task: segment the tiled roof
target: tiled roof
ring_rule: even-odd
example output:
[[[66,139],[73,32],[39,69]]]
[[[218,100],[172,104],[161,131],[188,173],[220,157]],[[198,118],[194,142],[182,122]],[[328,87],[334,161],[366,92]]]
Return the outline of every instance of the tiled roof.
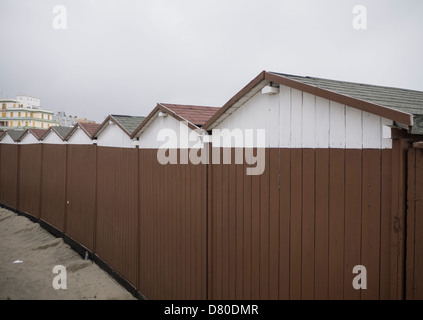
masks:
[[[83,128],[84,128],[87,133],[88,133],[91,138],[93,135],[101,125],[102,124],[92,123],[83,123],[79,122],[79,125]]]
[[[187,105],[165,104],[160,104],[169,109],[181,117],[200,127],[206,123],[220,108],[214,107],[197,106]]]
[[[69,132],[74,128],[72,127],[56,126],[52,127],[50,128],[52,128],[60,135],[63,140]]]
[[[49,129],[29,129],[29,131],[31,131],[37,138],[39,141],[42,137],[47,131]]]
[[[413,133],[419,134],[423,134],[423,92],[419,91],[397,88],[350,82],[324,79],[320,78],[291,75],[271,72],[274,74],[309,85],[334,92],[357,99],[375,104],[403,112],[409,113],[414,115]]]
[[[137,128],[145,118],[146,117],[138,116],[117,115],[111,115],[112,118],[118,123],[131,135]]]
[[[19,139],[22,135],[24,132],[24,130],[15,130],[11,129],[13,130],[7,130],[7,132],[9,135],[15,142],[19,140]]]

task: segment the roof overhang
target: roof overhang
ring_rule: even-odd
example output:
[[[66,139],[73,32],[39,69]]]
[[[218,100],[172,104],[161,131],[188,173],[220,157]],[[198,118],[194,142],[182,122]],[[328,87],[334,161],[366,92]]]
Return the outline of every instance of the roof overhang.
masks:
[[[109,115],[103,122],[99,127],[94,133],[92,137],[92,139],[96,138],[106,129],[109,124],[110,120],[111,121],[115,124],[129,137],[131,137],[131,134],[111,115]]]
[[[64,140],[64,141],[68,141],[72,135],[76,133],[78,129],[78,128],[83,130],[84,134],[85,133],[91,140],[92,138],[88,131],[87,131],[78,121],[65,137]]]
[[[342,104],[392,120],[410,127],[413,126],[413,115],[409,113],[403,112],[355,98],[325,89],[320,88],[284,77],[284,76],[264,71],[262,72],[233,97],[212,117],[207,121],[203,127],[207,130],[211,130],[214,128],[237,109],[270,83],[282,85],[305,92],[326,99]]]
[[[54,126],[53,126],[48,129],[47,130],[45,134],[40,138],[40,141],[45,140],[45,138],[51,133],[49,132],[54,132],[54,134],[55,134],[63,141],[65,141],[64,138],[62,138],[61,134],[57,132],[54,128]]]
[[[153,110],[138,127],[133,133],[131,136],[132,139],[137,138],[139,138],[144,131],[151,125],[159,115],[160,112],[166,113],[174,118],[178,121],[186,122],[187,123],[189,128],[193,130],[202,130],[202,129],[190,121],[189,121],[183,117],[171,110],[161,103],[158,103],[154,109]]]

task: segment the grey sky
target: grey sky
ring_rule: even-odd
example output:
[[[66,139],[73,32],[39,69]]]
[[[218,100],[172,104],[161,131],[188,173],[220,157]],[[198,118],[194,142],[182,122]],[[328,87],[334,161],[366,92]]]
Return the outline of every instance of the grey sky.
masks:
[[[147,115],[160,102],[221,106],[262,70],[423,90],[423,1],[356,0],[331,1],[277,0],[119,0],[0,0],[0,88],[2,97],[14,97],[18,94],[32,95],[41,99],[43,106],[54,111],[62,111],[101,122],[108,114]],[[352,26],[354,15],[352,10],[355,5],[364,5],[367,9],[367,30],[355,30]],[[52,11],[55,5],[64,5],[67,10],[67,30],[55,30],[52,25],[54,15]]]

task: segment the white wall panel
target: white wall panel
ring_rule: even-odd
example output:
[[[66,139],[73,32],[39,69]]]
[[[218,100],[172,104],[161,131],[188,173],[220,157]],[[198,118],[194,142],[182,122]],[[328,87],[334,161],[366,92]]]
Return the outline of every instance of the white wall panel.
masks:
[[[316,148],[329,148],[329,132],[330,128],[329,117],[329,100],[318,97],[316,97],[316,105],[315,117],[316,125],[315,123],[316,136]]]
[[[47,144],[65,144],[65,143],[54,131],[50,131],[46,137],[42,140],[42,143]]]
[[[345,148],[346,143],[346,139],[345,130],[346,132],[345,123],[345,106],[336,102],[330,101],[330,121],[329,119],[330,127],[329,126],[330,134],[330,148],[341,148],[341,149]]]
[[[362,111],[358,109],[346,106],[346,149],[361,149],[363,146],[362,115]]]
[[[36,144],[41,143],[34,135],[28,132],[25,136],[21,141],[20,144],[24,145],[29,144]]]
[[[383,130],[390,131],[385,126],[392,126],[392,121],[362,111],[352,107],[347,106],[284,86],[280,86],[279,94],[273,95],[258,93],[215,128],[220,129],[226,128],[232,130],[236,128],[244,129],[251,129],[266,128],[266,146],[273,148],[335,148],[339,149],[384,148],[392,148],[392,140],[388,138],[383,138]],[[247,147],[251,141],[245,141]],[[254,147],[256,142],[254,138]]]
[[[104,130],[100,133],[97,139],[97,146],[110,147],[131,148],[135,147],[132,140],[130,138],[119,126],[113,123],[106,126]]]
[[[72,134],[68,140],[69,145],[70,144],[85,145],[89,145],[93,144],[93,142],[83,130],[78,127],[78,129]]]
[[[307,93],[303,93],[303,102],[302,115],[303,119],[302,124],[302,148],[316,148],[316,115],[315,96]]]

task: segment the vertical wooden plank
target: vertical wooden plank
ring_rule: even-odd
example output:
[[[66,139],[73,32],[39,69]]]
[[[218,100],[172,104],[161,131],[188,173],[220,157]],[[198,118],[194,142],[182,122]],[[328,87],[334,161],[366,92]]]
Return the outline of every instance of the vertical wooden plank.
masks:
[[[177,299],[184,299],[183,294],[183,290],[182,283],[183,279],[182,275],[184,271],[182,268],[182,215],[184,211],[183,205],[182,182],[183,184],[182,175],[182,169],[183,165],[177,164],[175,168],[176,172],[176,182],[177,180],[176,189],[176,195],[175,193],[176,201],[176,232],[178,236],[176,240],[177,256],[176,265],[177,279],[176,283],[177,287]],[[177,149],[178,159],[180,159],[180,149]]]
[[[329,100],[318,97],[316,97],[316,112],[315,110],[316,115],[315,119],[316,135],[316,148],[327,149],[329,146],[329,136],[330,120],[329,113],[330,109],[329,104]]]
[[[214,287],[215,293],[214,291],[213,299],[222,299],[222,262],[223,258],[222,251],[223,247],[222,236],[222,212],[223,208],[222,203],[222,192],[223,176],[222,151],[220,148],[220,164],[214,166],[214,171],[216,175],[214,179],[215,184],[214,209],[214,217],[215,221],[213,225],[215,236],[214,234],[215,242],[214,240],[215,250],[214,259],[216,260],[215,269]]]
[[[414,300],[423,300],[423,150],[416,150],[416,174],[415,197],[415,224],[414,259]]]
[[[302,259],[302,163],[303,159],[302,154],[302,149],[292,149],[291,152],[291,220],[290,264],[290,299],[301,300],[301,289],[302,285],[301,281]]]
[[[231,164],[227,167],[229,167],[229,203],[228,220],[229,231],[228,239],[229,243],[228,272],[228,299],[235,300],[236,280],[236,218],[236,176],[235,153],[235,149],[231,147]]]
[[[215,247],[214,238],[214,229],[215,229],[213,224],[214,220],[214,206],[215,208],[214,199],[216,185],[214,180],[215,176],[215,167],[212,163],[212,154],[213,150],[210,143],[207,145],[209,153],[208,156],[207,175],[207,192],[206,223],[207,227],[206,230],[207,234],[206,239],[207,245],[206,268],[206,299],[209,300],[213,298],[214,278],[213,268],[215,259],[214,252]]]
[[[380,300],[388,300],[390,297],[390,282],[391,236],[391,218],[392,178],[392,150],[386,149],[382,151],[382,166],[381,189],[381,246],[380,279]]]
[[[315,250],[315,236],[314,232],[315,224],[315,149],[303,149],[303,154],[302,199],[302,209],[303,212],[302,217],[302,260],[302,299],[306,300],[310,300],[314,298],[314,272]]]
[[[329,282],[329,198],[330,200],[329,191],[329,149],[316,149],[316,180],[315,184],[316,192],[316,199],[315,234],[315,287],[315,299],[321,300],[328,299],[328,294],[329,290],[328,286]]]
[[[185,258],[186,256],[185,263],[185,274],[186,288],[185,299],[191,299],[191,284],[192,280],[191,259],[192,252],[191,251],[192,234],[191,217],[192,214],[191,209],[191,200],[192,196],[190,192],[190,184],[192,172],[190,163],[188,160],[188,164],[184,165],[185,171],[186,180],[185,185],[185,226],[186,227],[185,232],[186,235],[185,240]]]
[[[252,234],[252,248],[251,257],[252,261],[251,265],[252,271],[251,277],[252,277],[251,289],[252,299],[256,300],[260,298],[260,187],[261,189],[260,180],[260,176],[253,175],[251,179],[252,181],[251,194],[252,204],[251,202],[252,214],[251,226]],[[257,154],[257,148],[254,149],[254,154]]]
[[[361,204],[362,172],[362,150],[354,149],[347,149],[345,152],[345,244],[344,251],[345,249],[344,290],[344,299],[351,300],[359,300],[361,295],[359,290],[355,290],[352,285],[352,281],[355,275],[352,273],[353,269],[356,265],[361,265],[361,214],[362,208]]]
[[[252,287],[251,283],[252,279],[252,176],[246,175],[247,164],[244,162],[243,170],[244,180],[244,241],[244,264],[244,294],[243,299],[247,300],[252,299]]]
[[[290,132],[291,141],[290,148],[302,148],[302,119],[303,109],[302,111],[303,105],[303,92],[292,88],[291,93],[291,134]]]
[[[279,214],[280,216],[279,225],[279,299],[286,300],[290,299],[290,264],[291,228],[291,149],[280,149],[279,162],[280,173],[279,206]]]
[[[222,163],[222,186],[221,184],[222,200],[221,225],[222,231],[222,258],[221,262],[222,268],[222,294],[221,299],[229,300],[229,289],[228,285],[229,281],[229,274],[228,276],[229,268],[229,209],[229,169],[230,165]],[[225,148],[225,151],[222,150],[222,155],[229,150]]]
[[[399,176],[399,196],[400,198],[398,211],[399,215],[399,224],[400,228],[398,230],[398,246],[399,250],[398,255],[398,299],[405,299],[405,276],[406,234],[406,193],[407,163],[407,155],[409,147],[409,142],[405,139],[401,139],[400,144],[400,159],[399,163],[400,167]]]
[[[344,267],[344,168],[344,150],[340,149],[330,149],[330,177],[329,226],[329,299],[334,300],[343,299]]]
[[[414,271],[415,261],[414,257],[415,251],[415,219],[416,221],[415,213],[416,215],[415,209],[416,201],[415,203],[416,194],[415,190],[416,186],[416,153],[415,149],[410,149],[408,152],[408,160],[407,199],[407,246],[406,269],[406,300],[414,300]]]
[[[365,149],[363,152],[363,176],[362,228],[362,263],[367,269],[367,290],[362,290],[361,295],[362,299],[379,299],[379,275],[380,253],[380,197],[381,151],[376,149]]]
[[[267,148],[262,150],[260,155],[261,159],[261,163],[265,163],[265,169],[260,178],[260,263],[259,267],[260,277],[260,299],[269,299],[269,171],[270,173],[269,166],[269,149]]]
[[[244,295],[244,287],[243,283],[244,275],[244,165],[237,165],[236,168],[236,234],[236,294],[235,299],[242,299]],[[244,152],[241,148],[238,152]]]
[[[279,148],[291,148],[291,91],[292,89],[286,86],[280,85],[279,102],[280,107],[279,118]]]
[[[315,96],[304,92],[303,95],[302,126],[302,147],[307,148],[314,149],[316,146],[316,105]]]
[[[330,141],[329,142],[330,148],[341,149],[345,148],[346,144],[346,137],[345,114],[345,106],[335,102],[330,101],[329,106],[330,104],[329,112],[330,120],[329,137]]]
[[[188,282],[187,277],[187,250],[188,252],[187,245],[187,186],[187,168],[185,164],[181,164],[181,201],[181,226],[182,244],[181,253],[182,261],[182,265],[181,269],[182,273],[182,294],[181,299],[187,299],[187,293],[188,289],[187,282]],[[184,152],[181,148],[180,153]]]
[[[279,208],[280,204],[279,199],[279,149],[273,148],[269,150],[269,198],[270,196],[269,205],[269,277],[269,299],[276,300],[279,298],[279,222],[280,224],[279,215]]]
[[[398,299],[398,257],[400,249],[399,247],[398,238],[399,238],[398,233],[399,232],[398,225],[399,222],[398,211],[400,199],[399,194],[399,190],[400,152],[400,139],[393,139],[392,158],[392,199],[391,228],[391,265],[390,282],[391,286],[390,291],[390,299]]]

